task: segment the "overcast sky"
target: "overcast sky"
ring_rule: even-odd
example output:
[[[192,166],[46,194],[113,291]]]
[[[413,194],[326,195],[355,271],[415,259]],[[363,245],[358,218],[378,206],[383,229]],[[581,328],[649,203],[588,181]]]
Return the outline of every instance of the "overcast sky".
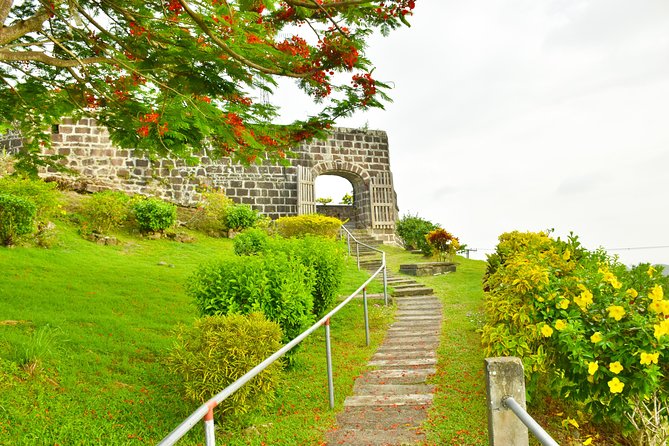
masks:
[[[401,214],[413,213],[435,222],[454,233],[471,248],[493,248],[503,231],[555,229],[555,234],[564,236],[573,230],[587,247],[624,248],[662,246],[666,248],[616,251],[625,263],[652,262],[669,263],[669,26],[669,0],[418,0],[411,27],[371,41],[368,54],[377,66],[376,77],[394,83],[393,100],[384,111],[367,112],[338,123],[344,126],[386,130],[390,143],[390,158]]]

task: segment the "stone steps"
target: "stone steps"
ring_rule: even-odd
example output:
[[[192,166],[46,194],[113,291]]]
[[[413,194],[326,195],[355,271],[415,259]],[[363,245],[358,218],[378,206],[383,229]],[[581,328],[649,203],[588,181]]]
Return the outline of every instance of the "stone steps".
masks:
[[[431,295],[431,291],[410,280],[414,284],[407,289],[419,289],[423,291],[414,297],[398,296],[396,287],[394,294],[398,309],[395,321],[388,330],[384,341],[367,365],[376,369],[367,371],[355,381],[354,395],[345,398],[344,411],[337,415],[338,428],[326,434],[327,445],[361,446],[373,445],[384,446],[418,444],[424,443],[425,439],[420,427],[427,415],[427,409],[432,403],[434,386],[427,383],[428,378],[436,372],[437,357],[436,353],[441,333],[442,307],[439,299]],[[396,283],[398,279],[391,279],[389,285]],[[406,283],[407,279],[399,279],[401,283]]]

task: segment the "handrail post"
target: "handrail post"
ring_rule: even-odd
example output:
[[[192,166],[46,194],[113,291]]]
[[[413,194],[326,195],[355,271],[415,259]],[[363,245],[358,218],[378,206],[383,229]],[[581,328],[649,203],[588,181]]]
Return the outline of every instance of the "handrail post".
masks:
[[[208,411],[204,418],[205,444],[207,446],[215,446],[215,430],[213,409],[218,404],[214,401],[210,401],[207,403]]]
[[[356,242],[356,249],[357,267],[359,271],[360,269],[360,261],[359,248],[360,244]]]
[[[347,234],[347,238],[348,254],[350,258],[351,252],[351,243],[350,238],[351,240],[351,235],[348,231]]]
[[[367,287],[363,288],[363,302],[364,314],[365,330],[366,342],[366,346],[370,346],[370,336],[369,323],[368,310],[367,295],[366,288]]]
[[[524,409],[526,401],[523,365],[520,359],[515,357],[497,357],[484,359],[487,399],[489,446],[528,446],[529,442],[528,428],[516,415],[503,404],[503,397],[512,396]]]
[[[387,265],[385,265],[385,252],[383,255],[384,266],[383,273],[383,286],[384,300],[384,304],[387,308],[388,304],[388,292],[387,287],[388,289],[387,274]]]
[[[326,353],[327,371],[329,402],[330,409],[334,409],[335,402],[334,397],[333,369],[332,366],[331,343],[330,334],[330,319],[327,319],[324,324],[325,326]]]

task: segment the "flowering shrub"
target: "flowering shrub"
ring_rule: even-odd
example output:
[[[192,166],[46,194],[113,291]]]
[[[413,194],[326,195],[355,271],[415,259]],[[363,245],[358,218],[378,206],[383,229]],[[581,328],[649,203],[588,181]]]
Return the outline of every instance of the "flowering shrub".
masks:
[[[441,228],[437,228],[426,235],[426,240],[429,246],[431,247],[433,254],[437,255],[440,261],[451,261],[453,257],[460,247],[459,239],[448,232]]]
[[[669,280],[653,267],[645,263],[630,270],[602,250],[586,251],[573,235],[566,241],[552,239],[547,233],[514,233],[502,234],[496,253],[490,256],[485,278],[487,322],[483,330],[482,338],[487,356],[515,355],[523,359],[527,376],[529,395],[558,394],[582,405],[596,420],[613,422],[622,427],[624,434],[637,436],[646,444],[659,444],[667,438],[669,389],[669,369],[662,357],[669,353],[669,301],[664,296],[664,290],[669,290]]]

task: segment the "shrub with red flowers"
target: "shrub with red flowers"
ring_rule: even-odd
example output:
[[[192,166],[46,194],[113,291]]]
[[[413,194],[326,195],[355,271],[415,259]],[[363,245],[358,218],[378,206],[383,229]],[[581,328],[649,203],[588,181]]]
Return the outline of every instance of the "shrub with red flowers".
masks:
[[[460,247],[459,239],[442,228],[438,228],[426,234],[426,239],[429,245],[432,249],[433,254],[437,256],[440,261],[452,261],[455,254]]]

